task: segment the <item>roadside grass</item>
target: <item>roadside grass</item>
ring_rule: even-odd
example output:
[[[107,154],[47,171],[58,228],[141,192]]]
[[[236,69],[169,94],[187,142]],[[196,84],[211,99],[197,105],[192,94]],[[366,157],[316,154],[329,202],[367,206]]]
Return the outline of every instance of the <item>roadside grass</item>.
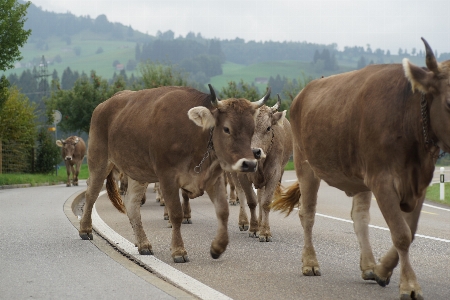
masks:
[[[54,174],[56,173],[50,174],[0,174],[0,186],[18,184],[31,184],[31,186],[35,186],[47,183],[51,185],[65,183],[67,179],[66,166],[61,166],[58,170],[58,175]],[[89,175],[88,170],[87,164],[82,164],[79,175],[79,179],[87,179]]]
[[[426,194],[426,199],[430,200],[434,202],[443,204],[450,205],[450,183],[445,183],[444,186],[444,200],[440,200],[440,184],[438,183],[434,184],[429,187],[428,188]]]

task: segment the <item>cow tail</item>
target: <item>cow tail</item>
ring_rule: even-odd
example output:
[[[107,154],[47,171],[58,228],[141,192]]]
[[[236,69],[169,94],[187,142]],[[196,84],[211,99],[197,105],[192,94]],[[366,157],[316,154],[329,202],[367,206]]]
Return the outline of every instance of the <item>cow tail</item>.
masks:
[[[119,192],[117,188],[116,181],[114,180],[114,176],[112,170],[107,177],[106,186],[107,193],[109,198],[112,203],[120,212],[125,213],[126,213],[126,209],[122,200],[120,196]]]
[[[301,193],[300,194],[299,182],[289,187],[286,192],[282,192],[280,186],[276,187],[281,191],[276,191],[274,194],[274,199],[270,206],[272,210],[276,211],[280,211],[284,213],[288,216],[299,202],[300,197]]]

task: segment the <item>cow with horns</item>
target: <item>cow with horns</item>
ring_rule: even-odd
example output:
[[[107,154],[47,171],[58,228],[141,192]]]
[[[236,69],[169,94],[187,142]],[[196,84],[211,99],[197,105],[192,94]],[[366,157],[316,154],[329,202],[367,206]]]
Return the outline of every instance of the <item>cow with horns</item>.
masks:
[[[370,65],[360,70],[315,80],[309,83],[294,99],[290,112],[294,146],[294,161],[298,182],[272,204],[274,209],[290,212],[300,201],[299,216],[304,230],[305,242],[302,257],[304,276],[320,276],[321,272],[312,241],[312,234],[319,186],[321,179],[353,197],[352,217],[361,252],[360,265],[363,279],[376,281],[381,286],[388,285],[395,266],[400,263],[400,280],[399,287],[401,299],[423,299],[422,291],[410,262],[409,250],[417,229],[419,217],[426,191],[432,179],[436,161],[440,151],[450,152],[450,60],[438,63],[428,43],[423,39],[426,52],[426,68],[418,67],[405,58],[402,64]],[[376,263],[368,237],[369,209],[373,193],[390,230],[393,244],[392,248]]]
[[[210,248],[210,255],[216,260],[225,251],[229,241],[227,228],[229,212],[224,183],[223,170],[230,172],[255,172],[258,165],[257,159],[262,149],[251,149],[251,142],[255,127],[255,119],[261,106],[269,99],[270,91],[260,100],[254,103],[242,98],[234,98],[218,101],[213,88],[209,84],[210,94],[206,94],[188,87],[162,87],[137,91],[122,91],[97,106],[93,112],[89,136],[88,162],[90,177],[86,193],[86,203],[80,223],[79,235],[84,239],[92,239],[92,209],[106,178],[108,195],[114,205],[121,211],[127,213],[134,232],[139,254],[153,254],[153,249],[142,227],[140,211],[140,202],[148,184],[159,181],[172,225],[171,253],[175,263],[189,262],[180,231],[183,213],[179,197],[179,188],[191,199],[203,195],[206,190],[214,205],[218,221],[218,230]],[[128,176],[128,189],[123,203],[118,193],[112,175],[114,166]]]

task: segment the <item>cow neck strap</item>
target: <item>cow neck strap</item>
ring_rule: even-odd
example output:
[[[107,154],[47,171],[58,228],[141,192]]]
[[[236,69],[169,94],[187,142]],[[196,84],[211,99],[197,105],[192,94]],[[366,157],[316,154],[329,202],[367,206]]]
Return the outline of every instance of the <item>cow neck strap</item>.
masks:
[[[210,135],[209,140],[207,146],[207,150],[202,159],[200,163],[195,168],[194,166],[194,171],[198,174],[200,173],[202,169],[201,167],[204,162],[209,156],[210,151],[214,150],[213,142],[212,140],[214,127],[213,126],[210,130]]]
[[[421,111],[422,125],[423,133],[426,145],[431,145],[437,147],[439,150],[440,148],[435,141],[428,136],[429,130],[428,125],[429,121],[428,114],[428,104],[426,100],[425,93],[421,93]],[[437,160],[438,159],[442,157],[447,153],[443,152],[437,156]]]

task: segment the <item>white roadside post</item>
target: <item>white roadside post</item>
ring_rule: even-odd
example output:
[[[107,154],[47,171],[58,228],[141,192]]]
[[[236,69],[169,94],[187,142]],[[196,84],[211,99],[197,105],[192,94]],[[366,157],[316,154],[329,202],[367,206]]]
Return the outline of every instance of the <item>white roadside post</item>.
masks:
[[[444,167],[440,167],[440,200],[444,200],[445,189],[444,182],[445,181],[444,174],[445,169]]]

